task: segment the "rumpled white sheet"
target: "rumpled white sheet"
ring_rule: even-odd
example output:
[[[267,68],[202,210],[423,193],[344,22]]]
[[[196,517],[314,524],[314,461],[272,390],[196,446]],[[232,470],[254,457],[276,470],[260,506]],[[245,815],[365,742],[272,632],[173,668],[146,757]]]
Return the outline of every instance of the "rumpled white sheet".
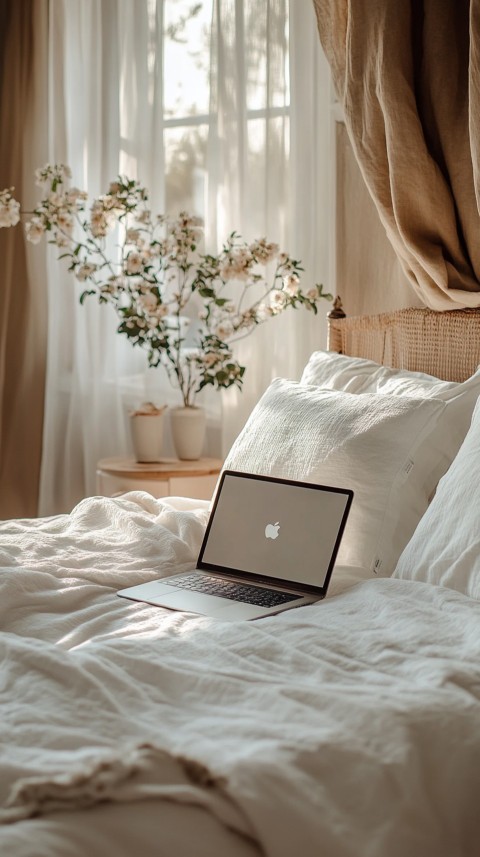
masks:
[[[207,515],[207,504],[178,500],[158,501],[140,492],[116,499],[94,498],[83,501],[70,516],[41,521],[6,522],[0,526],[0,821],[0,853],[7,853],[12,829],[30,824],[21,817],[63,808],[69,812],[107,797],[128,806],[154,798],[204,807],[225,826],[254,839],[268,857],[368,855],[372,857],[448,857],[478,855],[480,828],[477,811],[480,762],[480,604],[452,591],[407,581],[366,580],[320,603],[252,623],[225,623],[128,602],[114,596],[116,589],[185,567],[195,560]]]

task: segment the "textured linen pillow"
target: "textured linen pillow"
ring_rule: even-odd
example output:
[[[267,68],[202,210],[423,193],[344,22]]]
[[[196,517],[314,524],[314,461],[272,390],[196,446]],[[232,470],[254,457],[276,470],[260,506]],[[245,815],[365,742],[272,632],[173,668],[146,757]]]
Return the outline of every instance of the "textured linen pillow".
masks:
[[[446,382],[427,374],[385,367],[366,359],[350,357],[333,352],[319,351],[312,354],[303,372],[301,383],[318,385],[323,388],[359,394],[380,394],[438,399],[445,402],[446,406],[424,452],[425,458],[424,465],[427,472],[433,472],[434,487],[451,464],[469,428],[474,407],[480,394],[480,370],[463,383]]]
[[[423,450],[446,404],[436,400],[389,396],[358,396],[319,388],[277,378],[261,398],[227,456],[224,468],[294,479],[353,489],[355,495],[337,560],[339,565],[362,567],[385,577],[392,573],[400,554],[425,510],[433,487],[432,479],[423,467]]]
[[[307,384],[354,393],[387,393],[395,395],[425,396],[432,386],[440,390],[459,387],[456,383],[443,381],[428,374],[383,366],[365,358],[353,357],[330,351],[316,351],[310,357],[302,375],[301,382]]]
[[[471,427],[451,467],[439,483],[435,497],[419,524],[412,538],[405,548],[399,560],[394,577],[438,584],[457,590],[476,599],[480,598],[480,407],[480,401],[475,409]]]

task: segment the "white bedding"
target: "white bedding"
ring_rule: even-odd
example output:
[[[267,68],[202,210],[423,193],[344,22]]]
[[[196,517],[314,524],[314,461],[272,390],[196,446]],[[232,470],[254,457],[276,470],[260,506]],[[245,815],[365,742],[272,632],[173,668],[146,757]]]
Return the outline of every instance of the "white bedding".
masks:
[[[223,623],[124,601],[115,595],[116,589],[185,568],[196,558],[207,515],[208,504],[178,499],[156,500],[140,492],[116,499],[94,498],[83,501],[71,515],[40,521],[4,522],[0,527],[0,855],[65,857],[149,854],[303,857],[431,857],[479,856],[480,822],[477,817],[480,758],[480,604],[458,593],[426,584],[387,579],[355,581],[355,573],[335,571],[330,597],[321,603],[251,623]]]

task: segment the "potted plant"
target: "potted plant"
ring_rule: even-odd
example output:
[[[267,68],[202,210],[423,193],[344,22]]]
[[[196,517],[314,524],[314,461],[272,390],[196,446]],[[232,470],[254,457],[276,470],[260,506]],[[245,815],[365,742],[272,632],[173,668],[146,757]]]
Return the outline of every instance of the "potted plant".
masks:
[[[27,238],[35,244],[45,237],[59,248],[59,256],[82,286],[80,303],[91,297],[112,305],[117,316],[118,332],[126,336],[133,345],[145,349],[150,366],[163,366],[179,395],[179,409],[174,409],[172,424],[179,457],[199,457],[203,440],[204,413],[197,403],[197,396],[205,387],[226,388],[234,385],[241,388],[246,367],[240,364],[234,354],[234,342],[252,333],[256,327],[287,309],[303,307],[316,313],[319,300],[332,298],[318,284],[304,292],[300,287],[301,263],[264,238],[247,243],[235,232],[231,233],[217,255],[201,252],[202,225],[199,219],[182,212],[175,219],[153,214],[149,207],[147,190],[137,181],[122,177],[111,183],[108,191],[88,204],[86,192],[70,185],[71,171],[67,166],[55,164],[36,170],[36,179],[44,194],[26,224]],[[13,196],[13,188],[0,192],[0,226],[14,226],[20,218],[20,206]],[[117,229],[114,253],[107,253],[106,237]],[[188,449],[185,438],[194,433],[196,437],[195,449]],[[185,422],[196,429],[178,429]]]

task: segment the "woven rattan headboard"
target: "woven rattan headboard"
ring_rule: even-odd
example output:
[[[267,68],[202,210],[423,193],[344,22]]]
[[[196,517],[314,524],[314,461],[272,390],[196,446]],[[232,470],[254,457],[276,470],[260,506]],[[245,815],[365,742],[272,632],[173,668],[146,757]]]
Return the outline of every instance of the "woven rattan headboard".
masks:
[[[329,315],[328,349],[349,355],[367,358],[383,365],[428,373],[445,380],[462,381],[474,374],[480,362],[480,309],[469,309],[444,312],[436,312],[428,309],[412,308],[372,316],[338,317],[342,313],[341,302],[337,299],[335,308]]]

